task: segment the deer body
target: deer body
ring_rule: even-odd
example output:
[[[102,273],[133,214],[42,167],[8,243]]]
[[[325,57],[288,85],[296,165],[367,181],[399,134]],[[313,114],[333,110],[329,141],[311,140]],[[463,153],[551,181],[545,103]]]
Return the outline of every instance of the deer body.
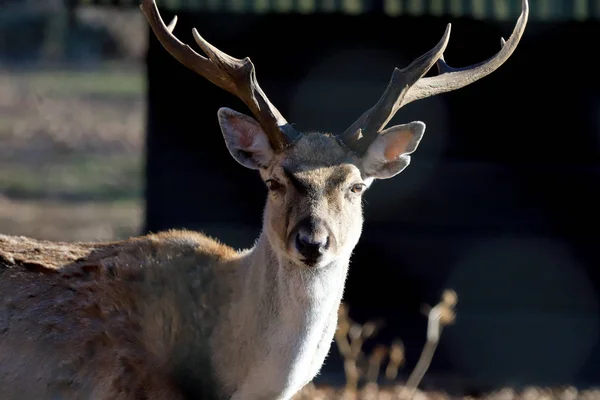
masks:
[[[491,73],[511,56],[524,30],[528,13],[527,0],[523,0],[523,11],[513,33],[496,55],[483,63],[455,70],[442,59],[449,37],[449,28],[436,46],[404,69],[395,69],[391,81],[378,102],[341,134],[299,133],[291,127],[259,87],[252,61],[235,59],[212,46],[193,30],[195,40],[207,56],[203,57],[172,35],[176,20],[165,26],[153,0],[143,0],[141,7],[158,40],[178,61],[241,99],[253,113],[254,118],[227,108],[219,109],[218,118],[225,143],[232,157],[240,164],[259,173],[268,191],[261,232],[253,248],[237,251],[197,232],[172,231],[111,243],[72,244],[43,242],[25,238],[0,236],[0,399],[158,399],[289,399],[319,372],[333,339],[351,254],[358,241],[363,227],[362,194],[374,181],[392,178],[406,168],[423,135],[426,125],[417,121],[385,128],[402,104],[463,87]],[[440,75],[423,77],[437,63]]]
[[[328,229],[336,237],[335,254],[309,267],[286,255],[281,246],[279,232],[295,229],[279,215],[284,213],[327,219],[330,212],[342,212],[333,204],[348,196],[338,188],[350,177],[359,177],[357,168],[341,167],[351,173],[345,176],[337,165],[344,157],[353,158],[343,147],[325,154],[319,149],[335,139],[317,134],[305,136],[288,155],[262,174],[277,177],[283,164],[291,171],[300,164],[296,177],[314,185],[309,201],[284,203],[280,192],[272,192],[273,200],[266,204],[263,231],[251,249],[236,251],[201,234],[187,231],[172,231],[114,243],[98,244],[56,244],[21,238],[0,237],[0,308],[3,312],[0,334],[0,399],[43,398],[92,398],[121,399],[146,398],[287,399],[312,380],[321,367],[332,342],[351,252],[360,236],[362,217],[347,210],[344,216],[353,218]],[[338,174],[338,184],[327,188],[321,184],[331,181],[330,174]],[[356,195],[351,208],[360,210],[360,198]],[[290,190],[287,196],[297,196]]]
[[[90,245],[61,245],[67,255],[60,266],[30,259],[17,248],[47,251],[48,243],[0,237],[2,248],[12,247],[11,257],[5,252],[0,279],[0,305],[2,312],[0,332],[0,399],[132,399],[136,398],[163,399],[201,398],[270,399],[289,398],[317,374],[329,349],[337,322],[337,316],[347,265],[330,265],[323,276],[286,276],[264,258],[271,257],[267,242],[260,239],[253,249],[237,252],[198,233],[182,231],[173,231],[117,243]]]

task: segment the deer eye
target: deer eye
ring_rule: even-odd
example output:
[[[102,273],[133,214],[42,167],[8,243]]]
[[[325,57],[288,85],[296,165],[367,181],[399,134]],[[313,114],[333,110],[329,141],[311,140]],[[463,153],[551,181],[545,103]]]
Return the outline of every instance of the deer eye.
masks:
[[[272,179],[269,179],[265,181],[265,182],[269,191],[275,191],[281,189],[282,185],[277,181]]]
[[[357,184],[352,185],[351,190],[353,193],[358,194],[362,193],[364,190],[366,186],[365,184],[359,183]]]

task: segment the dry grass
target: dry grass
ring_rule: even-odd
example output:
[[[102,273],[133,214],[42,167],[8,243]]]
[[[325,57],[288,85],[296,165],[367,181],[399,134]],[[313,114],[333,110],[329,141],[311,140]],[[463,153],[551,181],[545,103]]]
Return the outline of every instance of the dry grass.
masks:
[[[106,65],[98,70],[71,70],[0,71],[0,232],[7,234],[25,235],[37,238],[66,241],[111,240],[138,234],[142,221],[142,204],[144,117],[145,108],[143,70],[142,65]]]
[[[142,210],[137,202],[125,202],[121,203],[107,202],[95,202],[73,203],[51,200],[22,200],[16,201],[0,197],[0,222],[1,232],[51,240],[61,241],[112,240],[116,238],[129,237],[138,234],[142,217]]]
[[[572,387],[549,389],[551,388],[543,388],[532,387],[521,390],[506,388],[475,398],[470,396],[454,396],[438,391],[417,391],[412,400],[455,400],[459,399],[470,400],[588,400],[600,400],[600,390],[592,390],[580,391]],[[368,385],[355,395],[348,395],[343,389],[328,387],[316,387],[311,384],[295,397],[294,400],[386,400],[407,399],[408,389],[402,385],[383,387]]]
[[[0,70],[0,142],[3,159],[9,155],[27,163],[31,158],[40,156],[47,158],[72,154],[100,153],[104,154],[127,153],[133,155],[139,154],[143,145],[144,113],[145,109],[143,72],[142,65],[108,65],[99,70],[37,70],[27,72]]]

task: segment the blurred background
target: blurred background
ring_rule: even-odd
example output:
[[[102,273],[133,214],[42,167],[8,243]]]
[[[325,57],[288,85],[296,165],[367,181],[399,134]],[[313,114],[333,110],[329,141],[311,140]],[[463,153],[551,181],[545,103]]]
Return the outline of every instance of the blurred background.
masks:
[[[344,299],[355,322],[380,320],[386,323],[365,349],[400,338],[405,346],[405,366],[399,373],[402,380],[413,368],[424,344],[427,320],[422,305],[437,303],[444,288],[455,290],[459,298],[456,323],[446,329],[422,387],[464,392],[536,385],[591,387],[600,385],[600,257],[598,253],[600,217],[600,82],[595,61],[600,35],[600,0],[530,0],[530,18],[523,39],[512,57],[494,74],[462,90],[409,104],[390,123],[420,120],[427,124],[426,134],[408,169],[394,179],[376,183],[365,196],[365,226],[351,266]],[[151,34],[136,0],[5,0],[0,3],[0,232],[63,241],[111,240],[172,228],[197,228],[236,247],[251,247],[259,231],[265,191],[256,173],[239,166],[228,154],[217,124],[216,111],[224,105],[247,113],[243,103],[192,73],[169,56]],[[342,131],[381,96],[395,66],[403,67],[436,44],[449,21],[454,25],[445,60],[457,68],[485,60],[500,49],[500,37],[508,38],[521,11],[521,0],[156,0],[165,20],[180,16],[176,34],[184,43],[193,43],[191,29],[194,25],[207,40],[234,57],[252,57],[261,86],[275,105],[298,130]],[[338,352],[333,348],[318,382],[340,382],[345,374]]]

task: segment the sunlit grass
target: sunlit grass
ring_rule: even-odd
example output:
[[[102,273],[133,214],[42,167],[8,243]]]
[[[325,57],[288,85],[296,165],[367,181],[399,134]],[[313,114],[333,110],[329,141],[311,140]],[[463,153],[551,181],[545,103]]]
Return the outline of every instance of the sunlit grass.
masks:
[[[20,71],[0,70],[0,226],[0,233],[32,236],[41,239],[66,240],[109,240],[138,234],[142,222],[143,191],[144,91],[144,73],[141,65],[107,64],[95,70],[44,69]]]

